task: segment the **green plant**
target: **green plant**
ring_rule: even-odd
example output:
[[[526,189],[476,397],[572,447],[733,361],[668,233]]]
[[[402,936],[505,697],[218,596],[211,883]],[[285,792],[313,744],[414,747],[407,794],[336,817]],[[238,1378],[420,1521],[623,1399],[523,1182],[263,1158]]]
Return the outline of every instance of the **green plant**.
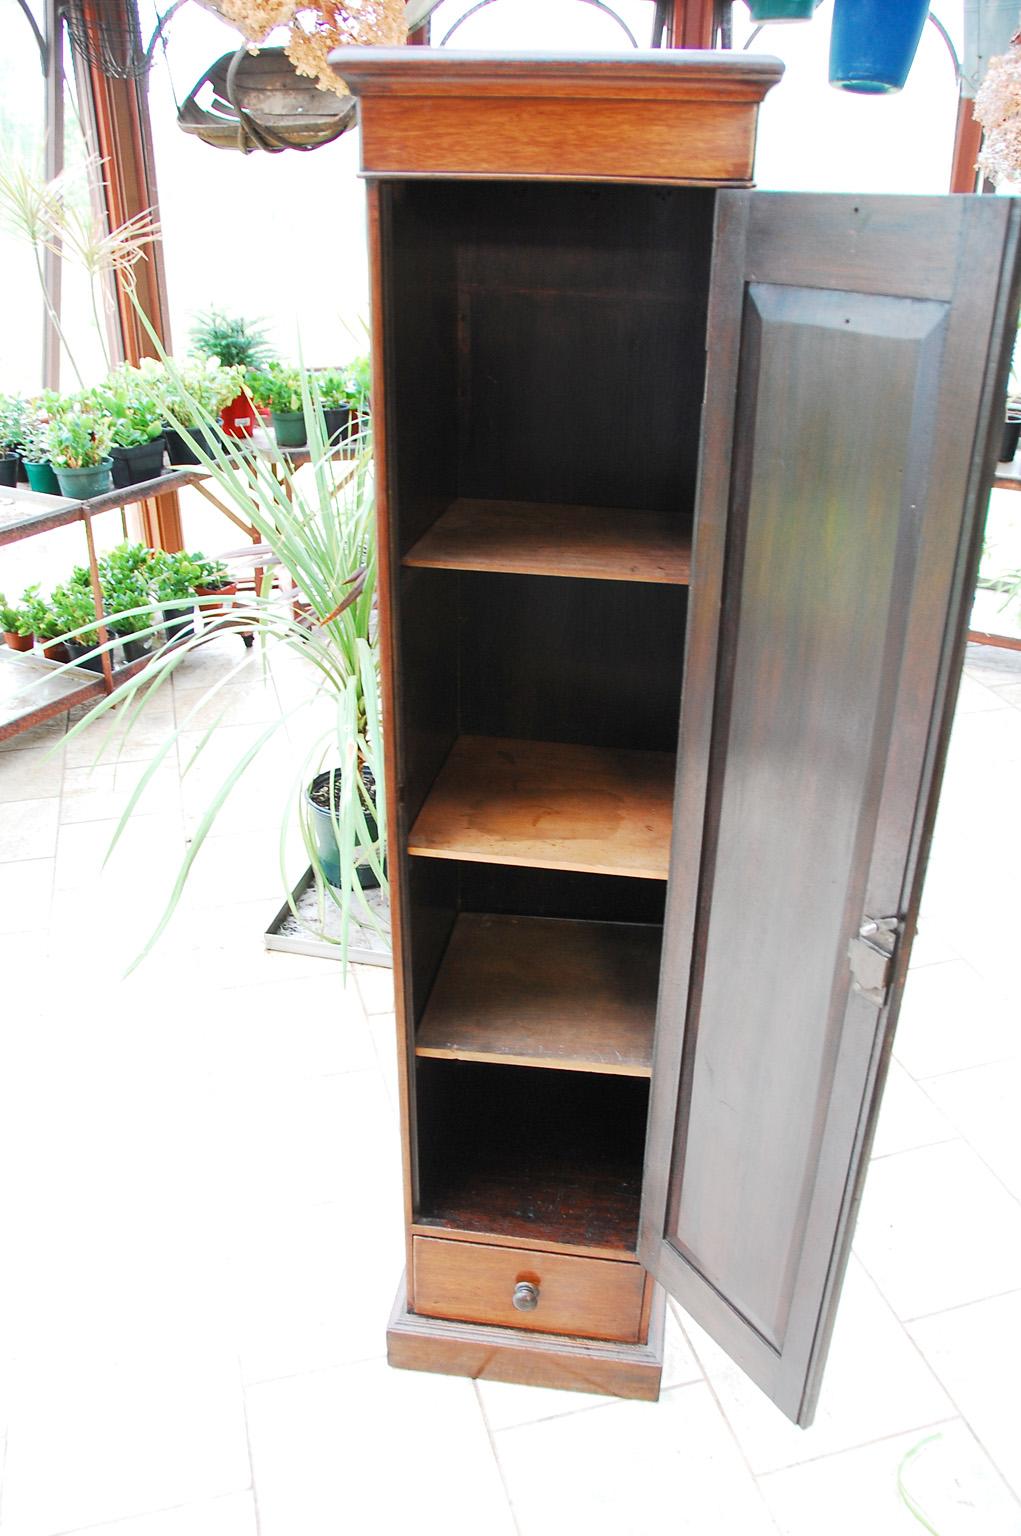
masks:
[[[61,638],[70,638],[75,644],[96,647],[99,643],[99,636],[95,626],[97,614],[92,591],[72,581],[55,587],[51,599],[52,609],[60,625],[59,634]]]
[[[22,443],[30,409],[28,401],[18,396],[0,395],[0,456],[16,451]]]
[[[42,598],[37,584],[26,589],[22,601],[31,624],[31,631],[38,640],[45,641],[57,638],[62,632],[60,621],[51,604]]]
[[[315,387],[320,401],[324,409],[336,409],[346,407],[349,403],[348,375],[344,369],[322,369],[314,375]]]
[[[30,617],[25,606],[17,607],[8,604],[5,596],[0,592],[0,628],[6,633],[12,633],[20,635],[28,635],[33,633]]]
[[[47,425],[47,457],[55,468],[81,468],[98,466],[107,458],[112,444],[113,428],[109,417],[85,396],[66,399]]]
[[[110,629],[119,635],[134,634],[151,630],[153,623],[149,552],[145,546],[124,543],[108,553],[100,563],[100,578],[105,613],[112,615]]]
[[[183,552],[170,552],[158,550],[151,553],[149,561],[149,579],[153,595],[158,603],[167,604],[194,597],[197,585],[201,585],[205,564],[201,555],[193,556]]]
[[[216,359],[221,365],[248,368],[258,368],[269,362],[272,355],[272,349],[262,327],[239,317],[230,317],[215,308],[198,317],[190,336],[193,349],[202,355]]]
[[[174,427],[208,431],[216,426],[221,411],[237,397],[244,385],[244,371],[237,367],[223,367],[213,358],[189,359],[181,368],[162,369],[156,399]]]
[[[264,368],[250,370],[246,376],[246,388],[256,404],[265,407],[278,414],[295,414],[303,411],[303,376],[300,369],[273,363]]]
[[[223,561],[216,559],[208,559],[197,552],[191,558],[199,567],[201,573],[196,585],[211,593],[219,591],[231,584],[230,573],[227,566]]]
[[[159,403],[148,386],[145,375],[128,364],[111,372],[106,381],[90,392],[98,408],[110,416],[113,445],[127,449],[145,444],[159,437],[163,428],[163,414]]]
[[[346,373],[347,393],[350,403],[360,410],[368,410],[369,406],[371,378],[371,364],[368,356],[364,355],[355,359],[348,367]]]
[[[113,727],[127,736],[145,697],[152,698],[191,652],[228,627],[253,631],[264,655],[277,646],[298,653],[307,664],[313,681],[305,700],[266,726],[243,751],[214,794],[195,831],[159,924],[135,964],[151,949],[172,916],[195,859],[222,806],[247,769],[282,727],[295,731],[303,716],[311,722],[307,749],[296,753],[296,777],[280,809],[281,874],[286,891],[294,884],[285,867],[285,845],[296,818],[314,873],[321,919],[329,902],[340,909],[340,957],[345,964],[351,919],[380,927],[359,886],[357,864],[369,864],[385,888],[384,856],[386,819],[378,668],[373,615],[376,569],[373,479],[368,454],[342,464],[330,456],[322,410],[307,374],[299,373],[300,396],[306,424],[311,463],[299,473],[286,463],[274,467],[258,454],[237,456],[235,443],[218,431],[200,457],[223,499],[256,529],[299,593],[298,600],[279,598],[267,582],[254,598],[162,650],[143,672],[100,700],[72,732],[79,732],[112,708],[121,706]],[[332,817],[340,864],[340,886],[327,882],[304,805],[306,787],[324,766],[340,769],[340,790]],[[157,600],[196,579],[184,564],[198,565],[198,558],[154,554],[150,574]],[[115,844],[152,777],[184,733],[196,729],[190,715],[181,720],[149,764],[117,825]],[[230,672],[209,688],[190,713],[208,708],[234,676]],[[215,733],[216,725],[206,728],[185,769],[190,768]],[[323,703],[328,700],[331,724],[324,730],[320,724]],[[185,389],[184,377],[167,359],[167,371],[177,373],[176,386]],[[374,802],[366,783],[375,780]]]
[[[49,422],[60,407],[60,395],[54,391],[45,391],[30,401],[23,421],[19,446],[25,460],[34,463],[47,461],[49,450]]]

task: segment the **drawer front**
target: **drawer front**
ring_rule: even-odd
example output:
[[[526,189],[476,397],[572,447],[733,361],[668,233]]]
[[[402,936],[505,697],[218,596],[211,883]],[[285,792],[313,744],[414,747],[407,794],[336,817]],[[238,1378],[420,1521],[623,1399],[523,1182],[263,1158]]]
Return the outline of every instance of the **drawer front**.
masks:
[[[639,1342],[645,1272],[639,1264],[591,1259],[468,1242],[416,1237],[413,1242],[415,1312],[428,1316],[632,1343]]]

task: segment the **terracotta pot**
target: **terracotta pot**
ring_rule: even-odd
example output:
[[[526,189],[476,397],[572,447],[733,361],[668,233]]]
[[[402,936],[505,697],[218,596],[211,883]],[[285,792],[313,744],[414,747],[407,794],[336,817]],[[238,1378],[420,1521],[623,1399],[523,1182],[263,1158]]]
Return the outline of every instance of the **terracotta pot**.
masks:
[[[28,652],[33,648],[34,638],[33,634],[23,635],[13,631],[4,631],[4,638],[8,647],[17,652]]]
[[[43,655],[48,660],[65,664],[70,658],[66,645],[61,641],[49,641],[42,644]]]

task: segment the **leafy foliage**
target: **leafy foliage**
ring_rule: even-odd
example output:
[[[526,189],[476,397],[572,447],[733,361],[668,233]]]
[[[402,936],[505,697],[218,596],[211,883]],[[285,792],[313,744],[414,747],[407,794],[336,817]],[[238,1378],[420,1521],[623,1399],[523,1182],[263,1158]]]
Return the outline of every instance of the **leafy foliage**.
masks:
[[[222,365],[249,368],[260,367],[268,363],[272,355],[272,349],[262,326],[239,317],[230,317],[215,308],[199,317],[191,332],[192,347],[199,353],[216,360]]]
[[[54,467],[71,469],[100,466],[107,457],[114,438],[111,419],[86,396],[64,399],[49,423],[47,431],[47,456]]]

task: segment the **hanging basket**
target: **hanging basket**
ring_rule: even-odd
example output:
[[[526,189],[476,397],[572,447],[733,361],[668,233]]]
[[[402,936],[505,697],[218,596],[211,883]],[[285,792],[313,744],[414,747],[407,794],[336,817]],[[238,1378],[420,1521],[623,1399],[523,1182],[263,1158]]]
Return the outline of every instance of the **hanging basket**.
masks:
[[[214,147],[251,152],[258,149],[275,154],[287,148],[308,151],[335,140],[355,123],[355,98],[340,98],[319,90],[314,80],[299,76],[281,48],[269,47],[252,54],[244,47],[217,60],[200,79],[178,111],[179,127]],[[198,98],[209,87],[207,105],[200,105]]]
[[[915,56],[929,10],[928,0],[835,0],[831,36],[829,75],[830,83],[841,89],[860,94],[883,94],[898,91],[903,88]]]

